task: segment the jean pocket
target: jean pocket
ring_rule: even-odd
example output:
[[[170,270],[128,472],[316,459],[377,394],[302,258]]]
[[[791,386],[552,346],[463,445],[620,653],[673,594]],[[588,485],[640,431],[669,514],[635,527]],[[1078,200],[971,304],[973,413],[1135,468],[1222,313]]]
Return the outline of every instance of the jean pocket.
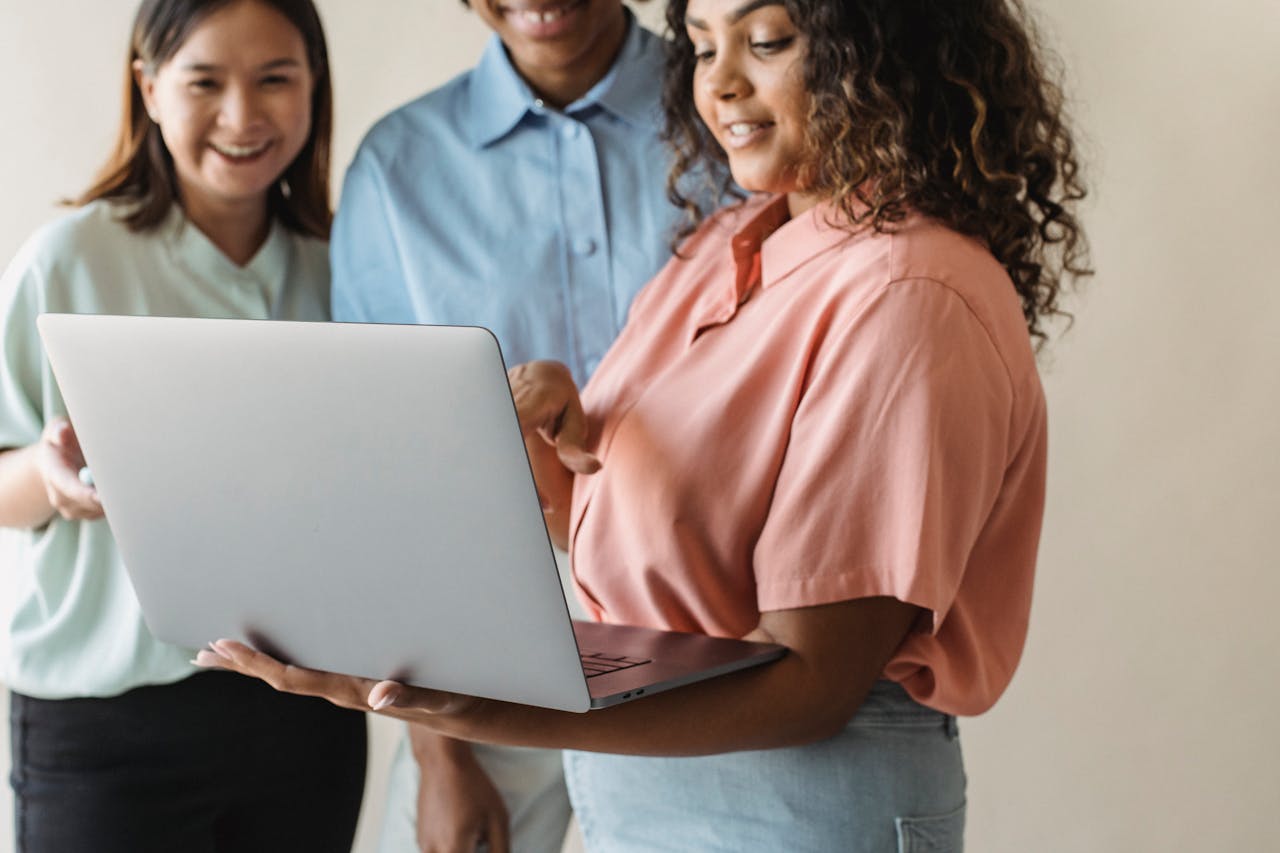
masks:
[[[958,809],[946,814],[934,816],[897,818],[895,822],[898,842],[898,853],[962,853],[965,815],[965,806],[961,805]]]

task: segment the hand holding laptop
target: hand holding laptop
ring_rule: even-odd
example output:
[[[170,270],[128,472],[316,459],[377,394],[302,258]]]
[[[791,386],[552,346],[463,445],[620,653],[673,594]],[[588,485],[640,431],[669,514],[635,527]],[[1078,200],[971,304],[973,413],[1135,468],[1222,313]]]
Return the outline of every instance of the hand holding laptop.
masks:
[[[477,708],[484,701],[476,697],[425,688],[413,687],[394,682],[321,671],[285,664],[265,653],[231,640],[220,639],[200,650],[193,662],[201,667],[226,669],[263,680],[279,691],[320,698],[342,707],[360,711],[378,711],[411,722],[425,714],[461,716]]]
[[[86,482],[84,457],[74,429],[67,418],[53,418],[44,429],[37,451],[37,463],[50,504],[62,517],[72,520],[95,520],[103,517],[103,508],[91,479]]]

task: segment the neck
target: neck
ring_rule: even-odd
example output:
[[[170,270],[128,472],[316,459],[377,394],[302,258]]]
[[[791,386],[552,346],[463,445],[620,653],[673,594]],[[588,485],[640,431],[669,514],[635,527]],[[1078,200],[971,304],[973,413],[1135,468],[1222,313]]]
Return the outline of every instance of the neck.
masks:
[[[554,108],[562,109],[581,97],[606,76],[613,65],[621,49],[627,33],[627,16],[620,5],[618,13],[587,51],[566,67],[554,67],[524,68],[516,64],[516,70],[540,99]]]
[[[790,216],[793,219],[817,205],[820,200],[820,196],[799,192],[792,192],[787,194],[787,204]]]
[[[189,197],[183,199],[183,208],[189,222],[197,228],[236,265],[244,266],[254,257],[265,242],[270,229],[270,220],[265,195],[258,199],[227,203],[210,200],[200,200]]]

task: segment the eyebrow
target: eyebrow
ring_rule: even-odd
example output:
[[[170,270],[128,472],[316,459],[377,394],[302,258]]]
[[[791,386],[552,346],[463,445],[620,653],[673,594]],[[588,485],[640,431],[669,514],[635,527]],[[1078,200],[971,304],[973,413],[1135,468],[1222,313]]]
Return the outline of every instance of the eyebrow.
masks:
[[[290,67],[301,67],[302,63],[296,59],[286,57],[270,61],[258,67],[257,71],[266,71]],[[202,73],[211,73],[223,70],[223,66],[210,63],[191,63],[181,67],[183,71]]]
[[[781,0],[750,0],[726,15],[727,21],[732,24],[737,22],[752,12],[762,7],[774,5],[785,5]],[[687,26],[697,29],[705,30],[709,28],[706,22],[686,15],[685,22]]]

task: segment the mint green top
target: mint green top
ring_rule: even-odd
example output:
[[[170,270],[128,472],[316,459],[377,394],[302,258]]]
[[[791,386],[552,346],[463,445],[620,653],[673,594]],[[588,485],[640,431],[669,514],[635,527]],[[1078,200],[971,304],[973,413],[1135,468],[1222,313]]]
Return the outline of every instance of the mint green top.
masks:
[[[328,318],[328,265],[326,244],[275,225],[258,254],[243,268],[233,263],[175,208],[157,229],[139,234],[130,231],[116,218],[118,207],[97,201],[39,230],[17,254],[0,280],[0,448],[18,448],[37,442],[48,419],[67,413],[36,332],[35,318],[45,312],[312,320]],[[174,682],[192,673],[192,651],[160,642],[147,629],[106,521],[80,522],[56,518],[44,528],[20,532],[14,608],[10,622],[10,650],[5,680],[14,691],[41,698],[108,697],[142,685]]]

